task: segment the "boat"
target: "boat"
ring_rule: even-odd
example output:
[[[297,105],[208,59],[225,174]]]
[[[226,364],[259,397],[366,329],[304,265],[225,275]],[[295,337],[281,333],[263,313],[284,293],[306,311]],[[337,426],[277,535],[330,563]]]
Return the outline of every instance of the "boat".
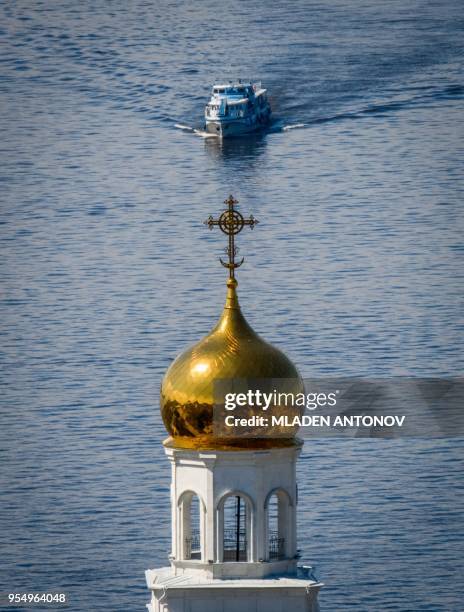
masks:
[[[212,89],[211,97],[205,108],[205,131],[222,138],[244,134],[258,130],[270,123],[271,109],[266,89],[262,88],[261,83],[253,83],[249,82],[243,83],[239,80],[238,82],[230,82],[226,84],[215,84]]]

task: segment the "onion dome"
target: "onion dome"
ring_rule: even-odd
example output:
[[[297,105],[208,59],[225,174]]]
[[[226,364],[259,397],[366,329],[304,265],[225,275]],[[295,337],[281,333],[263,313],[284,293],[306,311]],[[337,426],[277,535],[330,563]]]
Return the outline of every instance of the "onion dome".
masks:
[[[180,448],[190,448],[199,450],[220,449],[272,448],[300,444],[295,437],[297,428],[274,426],[249,430],[246,436],[220,435],[213,425],[213,413],[215,408],[214,383],[219,380],[240,381],[267,381],[277,393],[304,394],[304,386],[296,367],[283,352],[263,340],[250,326],[241,312],[236,291],[237,286],[234,271],[243,261],[237,264],[234,258],[237,251],[232,237],[247,223],[233,206],[237,202],[231,197],[226,202],[229,208],[216,223],[211,217],[206,223],[211,227],[216,224],[229,236],[229,262],[222,264],[229,269],[229,278],[227,282],[227,297],[223,312],[217,324],[208,335],[176,358],[167,371],[162,382],[160,402],[162,418],[170,437],[165,441],[165,445]],[[294,416],[296,409],[300,415],[302,409],[274,404],[265,414],[282,414]],[[247,225],[258,222],[251,217]],[[234,231],[239,227],[238,231],[230,234],[227,229]]]

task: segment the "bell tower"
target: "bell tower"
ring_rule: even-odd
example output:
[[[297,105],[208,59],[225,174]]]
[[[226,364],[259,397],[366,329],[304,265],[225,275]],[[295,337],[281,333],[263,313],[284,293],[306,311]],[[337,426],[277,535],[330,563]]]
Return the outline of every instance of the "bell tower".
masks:
[[[166,373],[161,386],[160,408],[169,437],[163,443],[171,465],[171,506],[172,544],[169,567],[146,571],[146,580],[153,597],[148,605],[149,612],[289,612],[318,612],[317,595],[322,584],[309,577],[309,568],[298,568],[296,517],[297,503],[296,462],[303,443],[293,434],[275,430],[244,436],[221,435],[214,427],[213,418],[215,404],[214,382],[218,380],[269,380],[296,394],[304,391],[303,383],[295,366],[282,352],[260,338],[246,321],[239,306],[235,271],[244,262],[236,260],[235,236],[246,226],[253,228],[257,222],[252,215],[246,220],[235,207],[237,202],[231,195],[226,202],[227,208],[216,221],[211,215],[206,222],[210,229],[217,227],[228,237],[227,261],[220,261],[228,270],[226,303],[218,323],[207,336],[176,358]]]
[[[244,578],[262,578],[274,575],[297,575],[295,466],[300,447],[296,445],[292,447],[262,449],[200,450],[166,447],[166,452],[171,462],[172,474],[171,504],[172,510],[172,554],[170,558],[174,573],[179,576],[188,574],[207,579]]]

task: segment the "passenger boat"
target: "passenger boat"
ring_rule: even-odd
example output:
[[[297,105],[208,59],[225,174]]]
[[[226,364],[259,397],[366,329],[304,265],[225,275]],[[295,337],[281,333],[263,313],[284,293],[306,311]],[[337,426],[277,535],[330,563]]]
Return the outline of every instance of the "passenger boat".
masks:
[[[259,129],[265,126],[270,122],[271,108],[267,96],[267,90],[261,87],[261,83],[243,83],[239,81],[235,83],[221,84],[215,84],[212,89],[211,97],[205,108],[205,131],[223,138],[248,133]]]

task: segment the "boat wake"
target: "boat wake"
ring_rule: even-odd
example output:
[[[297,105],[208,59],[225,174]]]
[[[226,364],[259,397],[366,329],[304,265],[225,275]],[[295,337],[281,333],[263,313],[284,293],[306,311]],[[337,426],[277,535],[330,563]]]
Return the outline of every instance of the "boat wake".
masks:
[[[213,133],[207,132],[204,130],[190,126],[178,123],[174,124],[174,128],[199,136],[205,139],[213,138],[218,140],[219,136]],[[281,122],[276,122],[267,129],[268,132],[282,132],[289,131],[295,129],[300,129],[308,127],[308,124],[303,123],[299,123],[286,125],[282,125]]]
[[[193,132],[195,130],[192,127],[176,123],[174,126],[176,128],[181,130]]]
[[[308,128],[311,124],[305,123],[285,124],[281,119],[272,122],[270,126],[262,130],[268,133],[273,133],[286,132],[291,130]],[[202,129],[178,123],[174,123],[174,128],[178,129],[184,132],[193,134],[202,138],[207,139],[213,138],[214,139],[220,139],[220,136],[216,134],[208,132]],[[330,119],[325,119],[311,122],[312,123],[317,123]]]
[[[218,137],[216,134],[210,133],[203,130],[195,129],[193,130],[194,134],[206,139],[211,138],[217,139]]]
[[[217,138],[216,134],[209,133],[203,130],[180,124],[175,124],[174,127],[183,131],[188,132],[194,134],[203,138]]]
[[[294,129],[300,129],[306,127],[306,124],[302,123],[299,123],[291,125],[286,125],[281,128],[283,132],[284,131],[288,131]]]

